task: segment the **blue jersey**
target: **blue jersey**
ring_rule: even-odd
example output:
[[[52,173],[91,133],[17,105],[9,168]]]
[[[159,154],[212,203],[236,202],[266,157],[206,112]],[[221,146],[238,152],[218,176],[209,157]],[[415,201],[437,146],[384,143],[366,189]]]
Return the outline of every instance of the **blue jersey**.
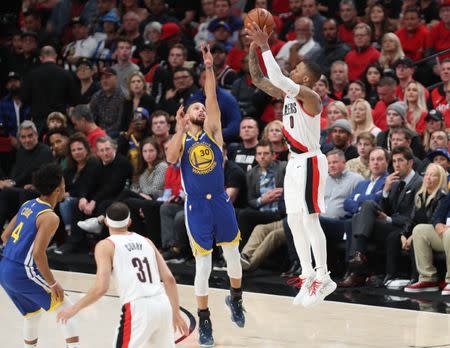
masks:
[[[195,197],[198,196],[203,196],[209,193],[219,194],[224,192],[225,187],[222,150],[209,134],[203,129],[197,137],[188,133],[184,136],[180,168],[181,166],[182,183],[187,196]]]
[[[12,234],[7,242],[3,252],[3,256],[11,261],[31,267],[33,266],[34,262],[32,256],[33,247],[37,232],[36,223],[37,217],[42,214],[53,210],[51,205],[37,198],[26,202],[22,205],[18,212],[15,225],[14,226]]]

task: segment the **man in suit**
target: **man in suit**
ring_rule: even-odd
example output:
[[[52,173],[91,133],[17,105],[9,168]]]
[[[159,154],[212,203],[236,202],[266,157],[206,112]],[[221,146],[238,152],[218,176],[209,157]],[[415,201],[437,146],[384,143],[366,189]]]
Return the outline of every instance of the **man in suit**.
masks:
[[[385,183],[383,189],[381,203],[379,204],[372,200],[364,201],[359,212],[352,217],[352,230],[351,253],[353,257],[349,262],[351,273],[338,285],[342,287],[349,287],[360,286],[364,284],[365,275],[368,273],[367,246],[369,241],[374,241],[378,243],[384,243],[387,237],[391,232],[402,228],[410,218],[414,205],[414,198],[422,183],[422,177],[413,170],[413,155],[411,149],[401,146],[392,150],[392,160],[394,172],[386,177]]]

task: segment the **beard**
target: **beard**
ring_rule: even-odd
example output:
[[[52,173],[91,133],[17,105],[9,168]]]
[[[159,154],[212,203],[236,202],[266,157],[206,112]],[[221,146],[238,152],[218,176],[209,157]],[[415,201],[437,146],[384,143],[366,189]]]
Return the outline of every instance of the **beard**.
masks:
[[[204,120],[202,119],[191,119],[190,122],[195,125],[198,126],[203,127],[204,123]]]
[[[20,87],[13,87],[8,90],[8,91],[12,96],[16,96],[20,95],[21,90]]]

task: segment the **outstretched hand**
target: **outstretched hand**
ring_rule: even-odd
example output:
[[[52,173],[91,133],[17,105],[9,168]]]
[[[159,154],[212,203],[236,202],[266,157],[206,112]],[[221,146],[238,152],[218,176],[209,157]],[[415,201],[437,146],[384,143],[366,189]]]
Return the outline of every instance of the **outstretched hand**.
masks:
[[[185,132],[187,126],[188,120],[187,116],[185,114],[183,105],[180,105],[180,106],[177,111],[176,116],[176,123],[177,131]]]
[[[245,29],[247,34],[247,37],[250,39],[260,47],[262,48],[267,45],[269,48],[268,41],[269,36],[266,31],[266,26],[264,26],[263,30],[253,21],[250,26]]]
[[[213,58],[212,54],[210,50],[210,46],[204,42],[202,42],[201,45],[201,50],[203,58],[203,61],[206,68],[211,68],[213,65]]]

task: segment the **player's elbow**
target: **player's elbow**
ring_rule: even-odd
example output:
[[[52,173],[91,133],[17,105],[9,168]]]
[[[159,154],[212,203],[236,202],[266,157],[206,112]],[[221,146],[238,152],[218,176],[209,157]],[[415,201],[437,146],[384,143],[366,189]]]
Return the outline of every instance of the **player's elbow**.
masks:
[[[169,274],[165,276],[164,280],[163,280],[165,285],[171,287],[177,286],[176,285],[176,281],[173,275],[171,274]]]

